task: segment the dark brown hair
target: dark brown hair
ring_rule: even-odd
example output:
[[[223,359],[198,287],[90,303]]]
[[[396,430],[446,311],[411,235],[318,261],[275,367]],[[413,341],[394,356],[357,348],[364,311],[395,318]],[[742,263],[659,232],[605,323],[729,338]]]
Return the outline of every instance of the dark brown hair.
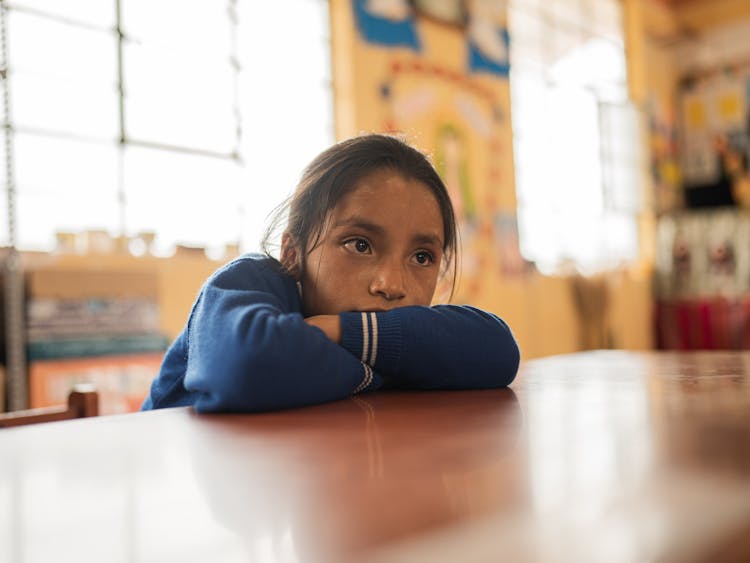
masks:
[[[440,208],[444,232],[444,272],[452,268],[451,297],[456,283],[458,244],[458,236],[454,210],[445,185],[430,162],[424,154],[396,137],[379,134],[368,134],[351,138],[335,144],[318,155],[305,169],[294,193],[277,208],[261,242],[263,250],[270,256],[271,239],[285,221],[284,236],[289,236],[303,253],[300,267],[304,269],[304,254],[310,246],[314,247],[318,244],[329,214],[344,196],[353,190],[359,181],[370,174],[383,169],[392,170],[401,174],[404,178],[421,182],[432,192]]]

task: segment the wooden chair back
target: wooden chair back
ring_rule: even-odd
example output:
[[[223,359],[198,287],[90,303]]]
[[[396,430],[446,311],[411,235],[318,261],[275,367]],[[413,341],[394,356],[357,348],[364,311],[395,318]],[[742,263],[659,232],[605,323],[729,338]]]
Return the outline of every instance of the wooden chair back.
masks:
[[[0,414],[0,428],[47,422],[66,420],[94,416],[98,416],[98,394],[93,386],[89,385],[79,384],[74,386],[68,397],[68,402],[66,406],[33,409]]]

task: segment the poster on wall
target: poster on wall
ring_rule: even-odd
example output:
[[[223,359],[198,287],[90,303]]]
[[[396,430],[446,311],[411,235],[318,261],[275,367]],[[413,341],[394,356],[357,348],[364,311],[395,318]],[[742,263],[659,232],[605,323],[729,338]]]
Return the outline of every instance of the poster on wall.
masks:
[[[688,208],[750,206],[750,193],[746,193],[750,184],[750,110],[750,66],[722,70],[685,81],[680,90],[680,108],[682,119],[682,163],[685,203]]]
[[[502,276],[512,276],[527,270],[518,248],[512,150],[512,134],[509,121],[509,39],[506,22],[507,8],[504,1],[412,0],[408,2],[381,0],[352,0],[362,59],[368,61],[368,73],[359,77],[358,84],[369,84],[369,93],[363,93],[360,103],[368,108],[365,119],[357,124],[359,129],[378,130],[402,135],[428,153],[451,195],[461,236],[461,296],[470,298],[490,293],[486,274],[490,271]]]

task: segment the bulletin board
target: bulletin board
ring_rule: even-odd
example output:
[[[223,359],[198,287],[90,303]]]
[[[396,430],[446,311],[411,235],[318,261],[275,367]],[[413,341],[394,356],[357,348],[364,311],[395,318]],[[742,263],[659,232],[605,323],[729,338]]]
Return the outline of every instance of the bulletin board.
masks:
[[[681,164],[684,183],[686,208],[750,206],[750,194],[745,194],[736,179],[748,175],[750,156],[750,64],[728,66],[714,71],[686,77],[683,81],[679,93],[679,106],[681,118],[682,159]]]

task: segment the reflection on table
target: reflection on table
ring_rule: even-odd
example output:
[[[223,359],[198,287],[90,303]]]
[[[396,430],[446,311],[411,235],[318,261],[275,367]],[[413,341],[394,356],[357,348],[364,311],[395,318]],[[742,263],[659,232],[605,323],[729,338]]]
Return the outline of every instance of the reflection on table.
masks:
[[[43,425],[0,431],[0,561],[446,561],[673,561],[746,560],[750,549],[750,415],[750,353],[656,354],[597,352],[528,361],[510,390],[451,392],[381,392],[309,408],[254,415],[201,416],[186,408]]]

